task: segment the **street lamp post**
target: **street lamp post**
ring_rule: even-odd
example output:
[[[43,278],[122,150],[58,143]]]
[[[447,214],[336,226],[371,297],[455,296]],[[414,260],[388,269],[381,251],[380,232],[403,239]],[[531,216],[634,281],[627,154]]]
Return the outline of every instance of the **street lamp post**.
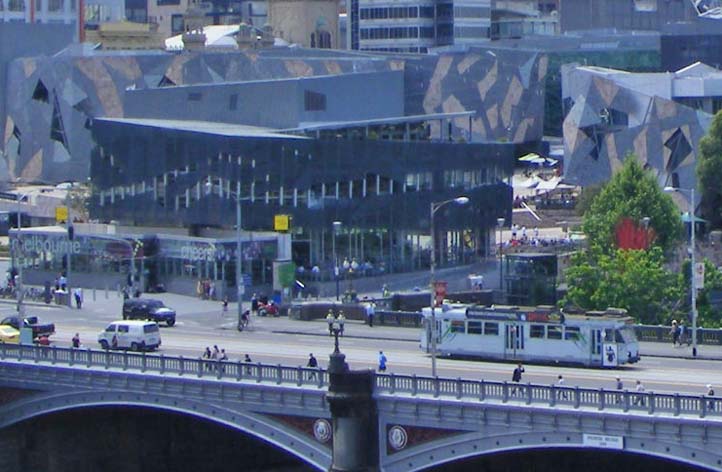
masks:
[[[665,187],[664,192],[689,192],[690,196],[688,211],[691,226],[689,242],[689,247],[691,267],[690,268],[691,277],[690,281],[691,287],[691,301],[692,335],[692,353],[693,357],[697,357],[697,318],[698,316],[696,303],[697,291],[695,276],[695,228],[696,224],[695,209],[695,188],[686,189],[674,187]]]
[[[18,249],[15,259],[17,264],[17,279],[12,282],[16,284],[15,286],[17,302],[17,313],[18,331],[22,334],[24,326],[24,313],[25,313],[23,301],[24,296],[23,291],[23,262],[20,261],[20,254],[22,253],[21,236],[22,223],[21,220],[21,209],[20,205],[22,198],[27,197],[27,194],[18,194],[17,199],[17,242],[16,246]],[[19,343],[22,343],[22,336],[19,336]]]
[[[432,376],[435,377],[437,372],[436,365],[436,356],[437,334],[435,311],[436,299],[435,282],[435,266],[436,262],[435,251],[436,251],[435,238],[434,217],[436,212],[445,205],[452,202],[459,205],[463,205],[469,203],[469,198],[465,196],[460,196],[455,198],[439,202],[432,202],[430,205],[430,238],[431,248],[430,273],[431,327],[431,348],[432,370]]]
[[[337,256],[336,249],[336,235],[338,230],[342,224],[340,221],[333,221],[332,225],[333,229],[332,240],[333,264],[334,265],[333,270],[336,286],[336,301],[339,301],[339,294],[340,290],[339,283],[339,269]]]
[[[497,226],[499,230],[499,272],[500,274],[499,279],[500,283],[499,287],[501,292],[503,293],[503,250],[502,229],[506,219],[500,216],[497,220]]]
[[[236,193],[236,252],[237,256],[236,261],[236,281],[237,289],[238,321],[240,323],[242,319],[243,310],[242,299],[245,289],[244,283],[242,279],[242,259],[243,261],[242,253],[241,230],[242,219],[241,200],[240,191]]]

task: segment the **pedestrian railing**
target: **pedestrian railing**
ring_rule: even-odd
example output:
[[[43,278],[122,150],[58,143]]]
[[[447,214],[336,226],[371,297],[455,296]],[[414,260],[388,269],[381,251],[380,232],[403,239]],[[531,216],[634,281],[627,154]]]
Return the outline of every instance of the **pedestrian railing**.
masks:
[[[585,407],[608,411],[648,413],[648,414],[689,415],[718,418],[722,421],[722,398],[702,395],[697,396],[680,394],[601,389],[536,384],[463,379],[435,378],[414,375],[378,374],[375,377],[375,392],[383,394],[407,394],[415,397],[426,396],[437,398],[453,398],[457,400],[515,402],[529,405],[560,406],[575,408]]]
[[[435,377],[399,374],[375,374],[375,392],[379,394],[408,395],[418,398],[425,397],[481,402],[486,401],[511,402],[542,406],[576,408],[585,407],[608,411],[675,415],[692,415],[722,419],[722,398],[709,396],[587,388],[566,386]],[[328,372],[322,369],[225,360],[214,360],[121,351],[83,349],[0,343],[0,360],[6,360],[90,369],[131,371],[161,375],[171,375],[239,382],[240,381],[319,389],[328,387],[329,379]]]
[[[656,325],[635,325],[635,333],[639,341],[648,342],[663,342],[672,343],[672,334],[670,326]],[[701,345],[722,345],[722,329],[702,328],[697,328],[697,342]],[[691,327],[686,327],[683,336],[680,340],[680,343],[691,344],[692,336],[692,331]]]
[[[0,360],[12,359],[17,361],[89,368],[114,369],[166,375],[193,376],[200,378],[213,378],[221,380],[246,381],[321,388],[328,386],[328,376],[325,370],[309,368],[225,360],[213,360],[198,358],[120,351],[68,348],[52,346],[24,345],[0,343]]]

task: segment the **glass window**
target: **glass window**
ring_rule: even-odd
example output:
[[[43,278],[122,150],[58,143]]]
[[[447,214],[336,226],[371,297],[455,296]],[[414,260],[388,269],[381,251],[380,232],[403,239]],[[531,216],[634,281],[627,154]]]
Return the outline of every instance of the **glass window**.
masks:
[[[482,322],[478,321],[469,321],[467,327],[467,333],[469,334],[473,334],[478,335],[482,334]]]
[[[116,325],[114,324],[112,324],[108,326],[105,331],[108,332],[115,332],[116,330]]]
[[[566,341],[567,340],[578,340],[580,337],[580,328],[578,327],[566,327],[564,336]]]
[[[498,335],[499,333],[499,327],[498,323],[492,322],[485,322],[484,325],[484,334],[487,335]]]
[[[560,326],[548,326],[547,329],[547,338],[550,339],[562,339],[562,327]]]
[[[152,324],[144,325],[144,332],[147,333],[155,333],[159,331],[158,325],[155,323]]]
[[[451,321],[450,326],[450,331],[453,333],[464,333],[465,331],[465,322],[463,321]]]
[[[530,328],[530,338],[544,338],[545,336],[545,325],[531,325]]]
[[[129,329],[130,328],[126,325],[119,325],[118,328],[118,332],[121,333],[128,333]]]

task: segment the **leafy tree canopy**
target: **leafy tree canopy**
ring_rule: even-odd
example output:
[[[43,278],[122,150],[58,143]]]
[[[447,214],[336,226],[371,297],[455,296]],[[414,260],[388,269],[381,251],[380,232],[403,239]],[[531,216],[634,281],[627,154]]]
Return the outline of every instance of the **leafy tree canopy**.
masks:
[[[722,180],[722,113],[717,113],[707,134],[700,140],[698,160],[696,170],[701,189],[701,204],[700,211],[702,217],[708,220],[713,228],[722,228],[722,185],[719,184]]]
[[[597,258],[589,257],[589,253],[578,253],[574,255],[572,263],[566,274],[569,287],[566,297],[562,300],[562,304],[576,306],[589,310],[603,310],[609,307],[625,308],[638,322],[646,324],[666,323],[671,316],[678,314],[683,296],[679,275],[664,270],[664,256],[660,247],[653,247],[648,250],[617,250],[609,254],[600,254]]]
[[[656,233],[656,238],[653,243],[661,247],[664,253],[678,242],[683,233],[683,227],[679,211],[670,196],[664,193],[651,173],[644,170],[633,155],[628,155],[623,166],[601,190],[592,202],[583,219],[583,229],[592,252],[604,254],[613,254],[616,248],[615,239],[615,228],[622,218],[626,217],[639,223],[645,217],[650,218],[649,225]]]

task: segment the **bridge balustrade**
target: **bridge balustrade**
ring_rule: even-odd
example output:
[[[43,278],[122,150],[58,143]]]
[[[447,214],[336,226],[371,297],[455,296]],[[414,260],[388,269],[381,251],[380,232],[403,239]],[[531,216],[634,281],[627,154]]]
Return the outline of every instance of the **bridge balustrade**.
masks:
[[[192,375],[202,378],[211,378],[240,381],[245,380],[283,385],[309,386],[320,388],[328,386],[328,375],[325,370],[299,367],[230,361],[210,360],[199,358],[190,358],[121,351],[82,349],[0,343],[0,360],[10,359],[40,363],[49,363],[55,365],[82,366],[88,368],[119,369],[161,374]]]
[[[584,408],[625,412],[658,413],[673,415],[694,415],[722,420],[722,398],[717,397],[599,389],[494,381],[391,374],[376,374],[374,382],[376,394],[428,396],[469,401],[495,401],[577,409]],[[280,385],[319,388],[328,386],[329,378],[326,370],[267,364],[212,360],[120,351],[81,349],[0,343],[0,360],[10,359],[22,362],[44,363],[90,369],[133,371],[163,375],[191,376],[230,381],[250,381]]]

